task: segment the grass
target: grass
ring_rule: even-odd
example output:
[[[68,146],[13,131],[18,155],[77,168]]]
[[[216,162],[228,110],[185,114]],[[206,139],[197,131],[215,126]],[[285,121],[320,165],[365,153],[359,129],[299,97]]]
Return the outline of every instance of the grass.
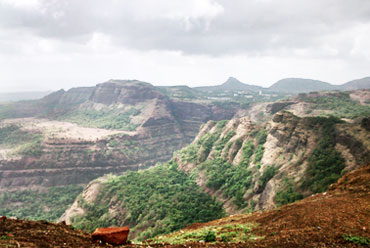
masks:
[[[43,149],[42,142],[43,144],[43,137],[41,133],[33,132],[22,130],[21,126],[12,124],[10,125],[4,126],[0,128],[0,148],[10,149],[14,149],[15,154],[26,156],[39,157],[42,155]]]
[[[86,127],[99,128],[112,129],[116,130],[133,131],[139,126],[131,123],[131,117],[136,116],[141,113],[139,109],[131,108],[123,112],[120,110],[109,110],[105,111],[89,110],[77,110],[69,113],[59,118],[59,120],[65,121],[69,121]]]
[[[342,236],[344,240],[349,242],[366,246],[370,247],[370,238],[368,237],[354,236],[350,234],[344,234],[346,235],[342,235]]]
[[[249,223],[247,224],[228,224],[220,225],[208,226],[195,230],[184,230],[164,236],[160,236],[153,239],[149,240],[149,244],[163,243],[168,244],[184,244],[192,242],[208,242],[213,243],[217,242],[226,243],[238,243],[242,242],[251,241],[262,238],[264,237],[258,237],[250,232],[258,225],[254,223]]]

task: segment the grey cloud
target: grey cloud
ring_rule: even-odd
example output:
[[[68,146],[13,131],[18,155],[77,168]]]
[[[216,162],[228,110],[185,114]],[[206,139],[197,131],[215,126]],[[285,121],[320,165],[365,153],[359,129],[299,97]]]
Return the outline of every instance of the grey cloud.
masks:
[[[256,55],[264,55],[286,49],[320,49],[326,37],[339,33],[351,28],[360,23],[370,25],[370,1],[366,0],[282,0],[278,1],[270,0],[229,0],[207,1],[213,4],[217,4],[223,7],[223,11],[212,17],[192,16],[191,11],[177,18],[169,18],[165,15],[176,10],[176,6],[170,7],[163,13],[160,4],[169,4],[176,0],[159,1],[158,6],[148,5],[151,0],[124,1],[108,0],[41,0],[39,8],[25,9],[10,6],[6,4],[0,4],[0,27],[24,30],[34,35],[43,37],[84,43],[88,41],[94,32],[99,32],[110,36],[115,43],[129,48],[141,50],[172,50],[190,54],[222,55],[240,53]],[[342,46],[334,48],[342,49]]]

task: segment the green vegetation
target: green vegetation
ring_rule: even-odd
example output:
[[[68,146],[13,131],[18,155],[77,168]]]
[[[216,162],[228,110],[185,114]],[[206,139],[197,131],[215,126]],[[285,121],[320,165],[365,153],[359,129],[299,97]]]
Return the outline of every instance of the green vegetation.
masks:
[[[27,143],[41,138],[41,135],[38,133],[34,133],[21,130],[21,126],[12,124],[2,127],[0,127],[0,146],[10,148],[20,144]]]
[[[302,185],[303,189],[309,187],[312,192],[317,193],[326,191],[329,185],[337,181],[340,177],[341,173],[345,166],[344,161],[339,152],[335,151],[335,124],[341,122],[338,118],[332,117],[327,118],[323,117],[314,117],[305,119],[314,127],[317,127],[321,133],[321,138],[319,141],[317,146],[312,153],[308,159],[309,164],[308,165],[307,174],[308,174],[305,180]]]
[[[42,192],[29,190],[9,192],[5,191],[0,193],[0,215],[8,216],[12,216],[23,219],[38,220],[45,220],[53,222],[57,221],[67,208],[72,204],[75,199],[82,191],[84,187],[77,185],[70,185],[68,186],[52,187],[47,190],[47,192]],[[22,206],[18,204],[22,202]]]
[[[206,178],[206,186],[214,190],[221,190],[225,198],[232,198],[233,204],[240,209],[247,207],[248,205],[244,197],[246,192],[253,187],[253,178],[251,170],[248,169],[251,157],[255,154],[254,158],[254,162],[258,165],[263,156],[264,150],[263,144],[266,142],[267,134],[265,129],[257,130],[250,133],[249,138],[243,145],[243,139],[231,140],[236,133],[233,129],[228,132],[220,139],[221,134],[226,124],[226,121],[217,122],[217,128],[215,132],[211,133],[207,133],[200,138],[196,144],[192,144],[177,153],[182,161],[195,163],[199,166],[191,172],[191,177],[194,178],[201,172],[205,174]],[[226,160],[230,159],[233,160],[241,148],[242,150],[242,158],[240,164],[233,165]],[[267,182],[270,178],[266,178],[262,177],[261,185],[264,187]],[[211,151],[213,151],[212,159],[206,159]],[[231,148],[233,149],[231,155],[229,152]],[[269,167],[267,173],[271,172]],[[257,148],[255,150],[255,144],[257,144]],[[265,183],[263,180],[267,180]]]
[[[176,152],[175,154],[178,154],[183,162],[191,163],[195,163],[197,160],[197,153],[200,147],[200,145],[199,144],[195,145],[196,144],[191,144],[186,147],[182,149],[181,150]]]
[[[208,160],[203,163],[199,165],[199,169],[205,172],[207,177],[207,186],[215,190],[221,189],[225,197],[231,198],[232,196],[234,199],[234,203],[240,208],[246,207],[246,203],[243,197],[246,190],[252,187],[252,179],[251,172],[243,166],[239,165],[234,166],[227,162],[219,158],[215,160]]]
[[[42,155],[43,145],[42,147],[43,138],[40,133],[23,131],[20,126],[12,124],[12,125],[5,126],[0,128],[0,147],[7,148],[14,148],[18,154],[26,156],[40,157]]]
[[[95,110],[76,110],[65,115],[59,118],[61,120],[73,122],[83,126],[96,128],[115,129],[119,130],[132,131],[136,129],[138,125],[131,124],[131,117],[140,114],[140,110],[138,110],[132,107],[132,108],[123,112],[117,109],[104,111],[103,110],[99,111]]]
[[[303,195],[299,192],[298,192],[293,183],[289,178],[285,177],[283,180],[283,187],[276,193],[275,200],[278,206],[279,206],[297,201],[303,199]]]
[[[0,103],[0,120],[2,120],[7,119],[12,117],[12,113],[13,105],[12,103]]]
[[[37,138],[28,143],[26,143],[20,146],[17,151],[18,151],[18,154],[25,156],[30,156],[35,157],[37,158],[41,156],[43,152],[42,140],[41,138]]]
[[[121,176],[113,176],[105,183],[96,203],[90,205],[80,200],[80,203],[87,211],[86,215],[73,219],[74,227],[90,231],[99,226],[130,224],[132,231],[145,229],[145,231],[140,232],[137,239],[141,240],[177,230],[195,222],[203,222],[219,218],[224,216],[222,205],[203,192],[190,177],[177,169],[177,163],[171,162],[164,165],[158,165],[147,170],[135,172],[128,172]],[[113,198],[116,199],[115,206],[124,210],[118,212],[122,217],[114,217],[108,214],[109,203]],[[118,218],[121,222],[116,222]]]
[[[222,130],[227,124],[229,121],[230,120],[222,120],[218,122],[217,123],[217,128],[218,130]]]
[[[260,144],[260,146],[259,144],[256,150],[254,159],[254,163],[256,163],[260,162],[264,154],[264,150],[265,150],[263,145]]]
[[[370,247],[370,238],[368,237],[352,236],[354,235],[348,234],[344,234],[346,235],[342,235],[342,236],[344,240],[352,243],[366,246]]]
[[[226,154],[228,154],[230,148],[232,144],[233,143],[228,143],[231,138],[236,134],[234,130],[232,130],[230,131],[220,139],[219,138],[215,144],[214,148],[216,153],[216,156],[221,156],[221,153],[224,148],[226,144],[228,145],[226,150]]]
[[[261,239],[262,237],[255,236],[250,232],[258,225],[251,223],[249,224],[226,224],[222,225],[208,226],[201,228],[197,230],[186,230],[168,235],[157,237],[153,240],[149,240],[149,244],[163,243],[168,244],[185,244],[191,242],[198,242],[202,241],[207,242],[237,243],[244,242],[251,240]]]
[[[266,142],[267,136],[266,130],[265,129],[261,129],[256,135],[256,138],[258,145],[262,145]]]
[[[268,166],[263,173],[259,179],[258,184],[260,186],[259,188],[259,192],[262,192],[264,189],[269,180],[274,176],[277,170],[277,168],[273,166]]]
[[[203,155],[204,159],[201,159],[200,163],[201,162],[206,158],[207,158],[215,142],[219,139],[220,133],[221,132],[217,132],[212,134],[207,133],[199,139],[198,143],[203,149]]]
[[[243,157],[240,163],[240,165],[245,166],[243,167],[248,167],[250,162],[250,158],[251,158],[254,152],[254,148],[255,148],[252,140],[247,140],[249,141],[245,142],[242,148],[243,153]]]
[[[354,101],[350,98],[349,93],[341,92],[342,93],[333,94],[329,96],[317,96],[308,98],[304,98],[306,102],[311,102],[316,104],[315,109],[330,110],[332,115],[342,118],[349,118],[351,119],[362,116],[370,116],[370,107],[362,105],[358,102]]]

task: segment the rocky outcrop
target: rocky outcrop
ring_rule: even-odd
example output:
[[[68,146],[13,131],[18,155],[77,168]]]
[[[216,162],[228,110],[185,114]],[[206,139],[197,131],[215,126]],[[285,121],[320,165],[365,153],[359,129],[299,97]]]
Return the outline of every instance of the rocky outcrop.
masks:
[[[112,227],[108,228],[97,228],[92,234],[92,239],[95,240],[100,240],[110,244],[117,245],[121,245],[126,244],[130,230],[129,227]]]
[[[111,80],[107,82],[100,84],[96,86],[89,99],[90,101],[107,105],[115,104],[118,103],[134,105],[140,102],[144,102],[153,99],[163,99],[166,97],[158,91],[155,87],[148,83],[141,82],[136,80]]]
[[[273,114],[274,114],[282,110],[286,107],[293,104],[297,103],[298,102],[289,101],[285,101],[283,102],[278,102],[267,105],[266,110],[266,112]]]

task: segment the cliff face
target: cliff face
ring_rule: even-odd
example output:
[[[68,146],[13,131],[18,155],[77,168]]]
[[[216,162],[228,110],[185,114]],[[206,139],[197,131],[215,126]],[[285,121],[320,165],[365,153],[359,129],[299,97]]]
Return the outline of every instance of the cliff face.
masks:
[[[7,127],[14,125],[19,127],[18,132],[24,132],[31,136],[35,133],[39,134],[37,144],[33,144],[32,140],[27,141],[32,152],[21,152],[23,144],[4,144],[0,149],[0,184],[0,188],[40,186],[44,187],[73,184],[87,183],[93,179],[108,173],[118,173],[128,170],[134,170],[151,166],[158,162],[169,160],[173,152],[183,147],[192,141],[202,124],[209,120],[218,120],[231,118],[238,109],[228,109],[209,104],[175,101],[160,93],[156,88],[149,84],[136,81],[116,81],[112,80],[106,83],[100,84],[93,88],[75,88],[66,92],[61,90],[31,104],[42,107],[34,108],[26,114],[22,111],[17,113],[17,117],[34,117],[23,119],[6,120],[2,122],[3,131]],[[36,118],[40,114],[57,120],[40,119]]]
[[[150,84],[134,80],[111,80],[102,84],[98,84],[95,88],[89,100],[93,102],[109,105],[118,103],[134,105],[140,102],[147,101],[153,99],[163,99],[166,97],[158,91],[155,87]]]
[[[325,156],[324,159],[330,161],[327,170],[332,170],[332,174],[324,176],[336,178],[340,176],[341,171],[353,169],[370,163],[369,148],[368,142],[370,134],[360,123],[350,123],[340,122],[330,124],[330,118],[300,118],[288,112],[279,112],[273,116],[272,120],[261,126],[255,125],[246,118],[230,120],[223,128],[213,122],[209,122],[202,128],[192,144],[177,153],[174,158],[181,170],[196,178],[197,184],[210,194],[216,197],[223,202],[228,213],[237,213],[248,209],[270,209],[279,204],[285,204],[289,197],[298,199],[326,189],[328,182],[324,182],[313,174],[320,170],[318,161],[320,156]],[[327,143],[331,150],[326,151],[323,145],[326,139],[330,139]],[[327,154],[320,154],[324,149]],[[216,175],[219,174],[230,174],[225,176]],[[320,188],[311,185],[320,185]],[[243,175],[240,179],[237,175]],[[343,163],[342,168],[338,165]]]

